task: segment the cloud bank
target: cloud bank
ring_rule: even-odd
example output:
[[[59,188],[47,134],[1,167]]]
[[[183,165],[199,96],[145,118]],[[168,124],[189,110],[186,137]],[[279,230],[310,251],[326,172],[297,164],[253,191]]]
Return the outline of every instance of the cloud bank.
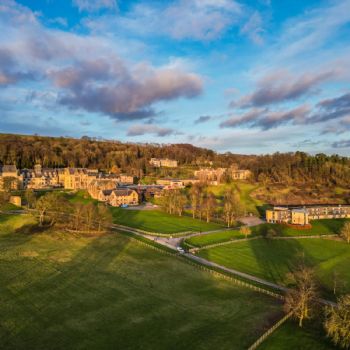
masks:
[[[90,35],[86,36],[58,30],[53,30],[43,27],[35,15],[28,9],[10,0],[6,0],[1,6],[0,27],[6,35],[2,35],[1,39],[2,46],[0,52],[0,85],[6,85],[15,84],[25,80],[36,80],[40,78],[43,83],[49,84],[58,90],[58,96],[57,103],[72,109],[104,114],[116,119],[132,119],[145,118],[157,114],[154,107],[156,103],[182,98],[193,98],[201,94],[203,87],[203,80],[199,75],[185,71],[182,67],[174,65],[155,67],[148,63],[132,63],[124,61],[118,54],[118,48],[107,38]]]

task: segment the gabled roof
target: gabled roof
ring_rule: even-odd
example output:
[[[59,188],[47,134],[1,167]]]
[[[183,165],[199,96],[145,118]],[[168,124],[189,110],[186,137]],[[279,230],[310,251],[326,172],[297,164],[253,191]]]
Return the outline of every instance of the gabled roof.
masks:
[[[121,196],[129,196],[135,191],[128,189],[116,189],[118,190],[113,190],[114,195],[118,197]]]
[[[112,195],[110,194],[114,191],[112,190],[102,190],[102,193],[106,196]]]
[[[3,165],[2,168],[2,172],[17,172],[17,168],[16,165]]]

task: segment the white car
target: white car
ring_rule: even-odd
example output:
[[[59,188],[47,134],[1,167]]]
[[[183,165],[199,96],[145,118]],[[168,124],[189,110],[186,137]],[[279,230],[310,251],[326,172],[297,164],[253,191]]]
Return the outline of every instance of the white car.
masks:
[[[184,254],[185,252],[183,248],[182,247],[178,247],[176,248],[179,253]]]

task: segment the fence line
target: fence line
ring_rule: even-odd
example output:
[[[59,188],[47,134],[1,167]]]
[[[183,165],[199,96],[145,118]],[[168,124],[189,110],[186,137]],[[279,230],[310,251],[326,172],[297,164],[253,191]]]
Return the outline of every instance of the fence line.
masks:
[[[199,247],[194,247],[189,250],[192,253],[198,252],[200,250],[213,248],[219,246],[230,244],[260,239],[264,239],[264,237],[258,236],[254,236],[256,237],[245,238],[241,238],[233,239],[228,241],[222,242],[206,245]],[[326,234],[322,235],[316,235],[288,236],[282,236],[272,237],[268,239],[275,240],[280,240],[301,239],[328,239],[334,237],[339,237],[339,235],[337,234]],[[185,242],[186,244],[191,245],[187,243]]]
[[[257,236],[257,237],[244,238],[240,238],[234,239],[228,241],[211,244],[199,247],[195,247],[190,249],[189,251],[192,252],[192,251],[195,252],[203,249],[207,249],[215,247],[229,244],[234,243],[249,241],[258,239],[262,238]],[[186,244],[188,244],[187,242]]]
[[[200,269],[200,270],[205,271],[211,274],[216,277],[233,282],[234,284],[251,289],[258,292],[265,294],[280,300],[284,300],[284,296],[280,294],[271,291],[233,277],[226,274],[207,267],[198,262],[196,263],[188,256],[184,256],[175,252],[174,253],[157,247],[150,243],[143,241],[131,236],[130,237],[140,244],[162,253],[176,258],[187,263],[188,264]]]
[[[270,328],[261,336],[254,342],[254,344],[249,347],[248,350],[253,350],[257,349],[260,344],[278,328],[289,319],[292,315],[292,313],[289,313],[286,315]]]
[[[123,229],[127,229],[132,230],[141,234],[145,234],[151,236],[168,237],[172,236],[173,237],[180,237],[188,235],[192,233],[196,233],[193,231],[188,231],[173,233],[167,233],[169,234],[163,233],[152,232],[144,230],[143,230],[136,228],[119,224],[113,224],[114,226],[119,227]]]

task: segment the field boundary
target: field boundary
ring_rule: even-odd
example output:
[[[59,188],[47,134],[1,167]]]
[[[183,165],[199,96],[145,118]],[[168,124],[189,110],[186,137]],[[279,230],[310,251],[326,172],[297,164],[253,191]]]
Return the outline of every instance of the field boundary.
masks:
[[[194,260],[189,256],[170,251],[170,248],[165,250],[162,245],[156,244],[152,241],[150,241],[146,238],[142,236],[143,240],[140,240],[134,233],[129,231],[129,237],[130,237],[140,244],[167,255],[172,256],[180,260],[185,262],[190,265],[200,269],[209,273],[216,277],[229,281],[239,286],[248,288],[255,291],[268,295],[282,301],[284,300],[284,296],[280,294],[271,291],[257,286],[253,284],[236,278],[230,275],[204,265],[198,261]]]
[[[187,231],[172,233],[160,233],[143,230],[136,228],[119,224],[113,223],[114,226],[119,227],[122,229],[125,229],[132,230],[141,234],[149,235],[150,236],[169,237],[181,237],[186,236],[191,234],[195,234],[198,232],[194,231]]]
[[[193,253],[197,252],[201,250],[213,248],[219,246],[235,243],[250,241],[260,239],[264,239],[266,238],[259,236],[255,236],[257,237],[243,238],[239,238],[223,242],[216,243],[203,246],[199,247],[194,247],[190,249],[189,248],[189,252]],[[324,234],[322,235],[313,235],[307,236],[309,235],[295,236],[288,236],[272,237],[268,239],[275,240],[280,240],[301,239],[327,239],[333,237],[339,237],[339,235],[337,234]],[[185,243],[189,245],[191,245],[186,242]]]
[[[286,315],[271,327],[261,336],[247,349],[250,350],[254,350],[258,348],[258,346],[278,328],[289,319],[292,315],[292,313],[290,313]]]
[[[250,238],[239,238],[223,242],[216,243],[207,245],[204,246],[191,248],[189,251],[192,253],[203,249],[207,249],[215,247],[229,244],[234,243],[249,241],[259,239],[262,237],[252,237]],[[188,244],[187,242],[186,244]]]

